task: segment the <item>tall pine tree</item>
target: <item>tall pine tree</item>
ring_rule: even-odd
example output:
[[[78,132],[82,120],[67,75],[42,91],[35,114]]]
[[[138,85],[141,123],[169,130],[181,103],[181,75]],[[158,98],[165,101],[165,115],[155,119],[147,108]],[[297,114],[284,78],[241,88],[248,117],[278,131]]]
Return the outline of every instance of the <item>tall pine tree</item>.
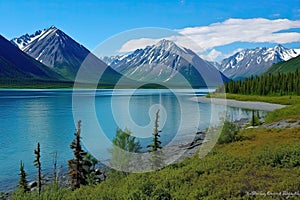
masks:
[[[161,132],[158,128],[159,126],[158,121],[159,123],[159,110],[160,112],[159,108],[156,114],[154,125],[153,136],[152,142],[154,142],[146,147],[150,148],[149,152],[151,153],[152,159],[152,164],[154,168],[158,168],[162,166],[162,156],[160,150],[162,148],[161,143],[160,139],[159,141],[160,133]]]
[[[40,152],[40,143],[38,143],[37,147],[38,148],[34,150],[34,152],[36,159],[34,161],[34,165],[38,170],[38,179],[37,184],[38,182],[37,186],[38,184],[38,194],[40,195],[42,184],[41,170],[41,166],[40,157],[41,157]]]
[[[76,189],[80,187],[81,184],[85,184],[85,179],[83,173],[83,159],[86,154],[82,149],[81,142],[80,144],[81,135],[80,137],[81,129],[81,120],[79,120],[77,124],[77,130],[75,134],[75,138],[72,142],[70,146],[71,149],[73,149],[74,157],[74,158],[68,161],[69,174],[68,174],[71,178],[71,185],[72,189]]]

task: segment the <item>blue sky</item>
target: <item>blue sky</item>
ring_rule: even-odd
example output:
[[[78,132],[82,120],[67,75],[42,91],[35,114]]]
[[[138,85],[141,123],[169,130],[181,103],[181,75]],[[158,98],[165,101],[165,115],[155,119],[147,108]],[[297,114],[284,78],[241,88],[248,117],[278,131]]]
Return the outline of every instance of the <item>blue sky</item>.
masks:
[[[249,1],[227,0],[218,1],[210,0],[192,1],[186,0],[172,1],[162,0],[158,1],[154,0],[150,1],[79,1],[60,0],[49,1],[27,0],[28,1],[6,0],[0,0],[0,18],[1,30],[0,34],[9,39],[28,33],[32,33],[39,29],[47,28],[54,25],[65,32],[77,41],[92,50],[100,43],[115,35],[128,30],[146,27],[159,27],[173,30],[177,32],[189,35],[199,46],[203,45],[202,50],[195,49],[199,54],[204,56],[210,54],[211,58],[223,57],[231,53],[240,48],[251,48],[259,46],[273,46],[278,43],[291,48],[300,48],[300,0],[290,0],[286,1],[270,0],[253,0]],[[205,29],[209,29],[207,35],[212,37],[216,37],[212,32],[221,36],[217,39],[225,41],[211,41],[212,45],[202,43],[201,39],[209,40],[202,35],[201,38],[198,34],[204,34]],[[241,31],[241,34],[248,34],[249,30],[262,31],[257,35],[251,33],[248,37],[259,38],[247,41],[242,37],[237,36],[239,30],[243,30],[249,26],[248,32]],[[230,37],[239,39],[228,41],[228,35],[233,34]],[[270,30],[262,30],[267,26]],[[231,33],[232,28],[236,30],[235,32]],[[227,37],[221,35],[227,33]],[[280,27],[277,29],[271,29],[275,27]],[[265,38],[272,37],[272,40]],[[288,19],[282,21],[279,19]],[[266,33],[266,37],[262,36]],[[289,37],[291,39],[283,39]]]

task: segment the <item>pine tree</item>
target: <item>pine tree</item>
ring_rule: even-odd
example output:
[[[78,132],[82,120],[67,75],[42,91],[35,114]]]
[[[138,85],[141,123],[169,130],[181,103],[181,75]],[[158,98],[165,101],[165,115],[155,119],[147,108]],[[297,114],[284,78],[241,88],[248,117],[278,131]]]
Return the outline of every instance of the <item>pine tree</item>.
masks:
[[[20,162],[20,178],[18,186],[21,190],[21,191],[25,193],[25,192],[29,191],[28,185],[27,184],[28,182],[26,178],[27,177],[27,173],[25,172],[24,165],[22,162],[22,159]]]
[[[162,164],[160,149],[162,148],[161,145],[161,141],[159,140],[160,134],[158,133],[162,132],[158,129],[159,125],[158,123],[159,117],[159,111],[160,111],[159,109],[156,113],[155,121],[154,124],[153,137],[152,144],[147,146],[148,148],[152,148],[148,151],[152,154],[152,161],[153,167],[160,167]]]
[[[36,159],[34,161],[34,165],[38,170],[38,179],[37,184],[38,182],[37,186],[38,184],[38,194],[40,195],[42,184],[41,170],[40,153],[40,143],[38,143],[37,147],[38,148],[34,150],[34,155],[35,153]]]
[[[230,82],[225,83],[224,87],[227,93],[233,93],[249,95],[276,95],[276,94],[281,96],[286,95],[300,95],[300,76],[299,71],[295,71],[297,72],[292,72],[284,74],[282,73],[274,74],[266,74],[259,76],[251,76],[247,78],[242,81],[235,81],[231,80]],[[217,92],[221,91],[219,88]]]
[[[98,160],[90,154],[89,153],[85,153],[87,154],[83,157],[83,176],[85,180],[85,184],[90,185],[92,185],[96,183],[96,165],[98,162]]]
[[[80,141],[81,137],[80,135],[81,131],[81,120],[79,120],[77,124],[77,130],[75,134],[75,138],[72,142],[70,146],[71,149],[73,149],[74,157],[74,158],[68,161],[68,165],[69,169],[70,170],[68,175],[71,177],[71,185],[72,189],[76,189],[80,187],[81,184],[86,184],[85,178],[83,172],[83,158],[86,154],[82,149]]]

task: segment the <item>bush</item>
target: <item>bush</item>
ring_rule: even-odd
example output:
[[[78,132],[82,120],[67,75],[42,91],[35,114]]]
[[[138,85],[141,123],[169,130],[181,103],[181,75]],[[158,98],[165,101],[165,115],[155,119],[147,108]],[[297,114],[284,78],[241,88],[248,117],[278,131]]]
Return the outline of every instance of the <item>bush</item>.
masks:
[[[300,166],[300,151],[298,147],[296,146],[288,146],[279,148],[275,149],[271,149],[270,147],[265,148],[256,156],[257,162],[261,165],[269,166],[274,167],[296,167]]]
[[[223,144],[230,143],[236,141],[241,140],[241,136],[237,134],[239,133],[240,127],[233,123],[228,120],[225,120],[224,125],[221,132],[220,136],[218,140],[218,144]]]

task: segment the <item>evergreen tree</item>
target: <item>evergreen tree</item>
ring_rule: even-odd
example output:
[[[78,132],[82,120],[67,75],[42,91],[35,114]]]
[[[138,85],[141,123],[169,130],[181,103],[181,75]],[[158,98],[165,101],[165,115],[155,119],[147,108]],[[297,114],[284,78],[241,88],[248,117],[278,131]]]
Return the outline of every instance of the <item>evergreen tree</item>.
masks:
[[[156,112],[156,116],[154,124],[153,137],[154,135],[152,142],[153,140],[153,144],[147,146],[151,148],[150,151],[151,152],[155,152],[162,148],[161,146],[161,142],[159,140],[160,134],[158,134],[162,131],[158,130],[159,124],[158,125],[159,115],[159,111],[161,110],[159,110]]]
[[[38,194],[40,195],[42,184],[41,170],[40,153],[40,143],[38,143],[37,147],[38,148],[34,150],[34,155],[35,153],[36,159],[34,161],[34,165],[38,170],[38,179],[37,184],[38,182],[37,186],[38,184]]]
[[[90,154],[89,153],[85,153],[87,154],[83,157],[83,176],[85,179],[85,184],[90,185],[92,185],[96,183],[96,165],[98,162],[98,160]]]
[[[151,149],[149,151],[152,155],[152,163],[153,167],[160,167],[162,164],[162,160],[161,155],[162,157],[160,150],[162,148],[161,145],[161,141],[159,140],[160,134],[161,131],[158,129],[159,125],[158,123],[159,117],[159,111],[160,111],[159,109],[156,113],[155,121],[154,124],[153,137],[152,144],[148,145],[147,147]]]
[[[260,121],[258,112],[257,110],[257,114],[255,117],[255,113],[253,109],[252,111],[252,117],[250,121],[250,125],[252,126],[256,126],[260,125]]]
[[[287,95],[300,95],[300,75],[299,71],[295,71],[297,72],[292,72],[284,74],[280,73],[274,75],[272,74],[265,74],[261,76],[256,76],[258,77],[251,76],[247,78],[242,81],[235,81],[231,80],[231,81],[224,84],[224,86],[218,87],[217,92],[221,92],[225,90],[228,93],[232,93],[250,95],[282,95],[280,96]]]
[[[72,142],[70,146],[71,149],[73,149],[74,157],[74,158],[68,161],[69,174],[68,174],[71,178],[71,185],[72,189],[76,189],[80,187],[81,184],[86,184],[85,178],[83,172],[83,158],[86,154],[82,149],[81,142],[80,144],[81,135],[80,137],[81,129],[81,120],[79,120],[77,124],[77,130],[75,134],[75,138]]]
[[[20,177],[19,183],[18,186],[20,190],[21,188],[21,191],[25,193],[25,192],[29,191],[28,185],[27,184],[28,182],[26,178],[27,177],[27,173],[25,172],[24,165],[21,160],[20,162],[20,175],[19,173]]]

